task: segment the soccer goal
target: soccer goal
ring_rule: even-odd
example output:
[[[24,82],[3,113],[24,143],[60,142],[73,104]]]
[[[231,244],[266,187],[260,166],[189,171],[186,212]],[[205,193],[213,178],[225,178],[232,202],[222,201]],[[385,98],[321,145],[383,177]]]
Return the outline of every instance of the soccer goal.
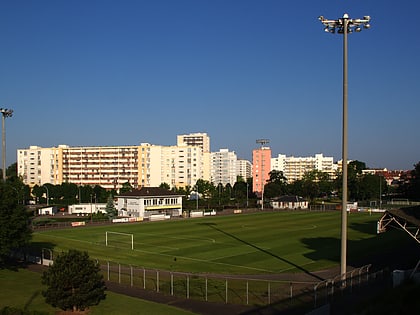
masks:
[[[106,231],[105,240],[105,242],[106,246],[121,247],[125,248],[131,246],[131,250],[134,250],[134,235],[130,233],[114,232],[110,231]]]

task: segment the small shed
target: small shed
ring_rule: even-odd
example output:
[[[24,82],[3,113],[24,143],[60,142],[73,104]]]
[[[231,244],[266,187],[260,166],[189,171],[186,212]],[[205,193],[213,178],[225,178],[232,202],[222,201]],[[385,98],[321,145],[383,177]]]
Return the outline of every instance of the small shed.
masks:
[[[55,206],[51,206],[49,207],[39,208],[38,211],[38,215],[54,215],[58,212],[58,208]]]
[[[303,198],[304,197],[288,195],[278,197],[270,199],[270,203],[273,209],[308,209],[308,201]]]

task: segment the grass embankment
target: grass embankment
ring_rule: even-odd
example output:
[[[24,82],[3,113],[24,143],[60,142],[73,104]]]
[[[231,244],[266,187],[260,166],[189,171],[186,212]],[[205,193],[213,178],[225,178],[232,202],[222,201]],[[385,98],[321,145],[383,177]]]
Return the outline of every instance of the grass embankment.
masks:
[[[0,271],[0,281],[1,285],[0,292],[0,310],[7,306],[30,312],[37,312],[45,314],[57,314],[60,310],[51,306],[46,304],[41,292],[44,288],[41,283],[41,274],[24,269],[10,270],[4,269]],[[88,314],[93,315],[105,314],[112,315],[147,314],[166,314],[183,315],[194,314],[173,307],[143,300],[122,295],[107,291],[107,295],[106,299],[96,306],[90,308]]]

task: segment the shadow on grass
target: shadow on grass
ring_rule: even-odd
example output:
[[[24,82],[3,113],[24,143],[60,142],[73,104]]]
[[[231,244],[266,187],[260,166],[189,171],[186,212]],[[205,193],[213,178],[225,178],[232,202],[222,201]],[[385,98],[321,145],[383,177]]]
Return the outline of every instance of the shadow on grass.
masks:
[[[288,260],[268,251],[255,245],[251,243],[241,239],[234,235],[223,230],[218,228],[216,223],[212,223],[209,222],[205,223],[198,223],[196,224],[207,226],[233,239],[253,248],[263,253],[271,256],[291,266],[307,274],[320,281],[325,280],[325,279],[317,275],[312,273],[304,268]]]
[[[387,268],[392,269],[396,268],[400,269],[409,268],[413,268],[420,257],[420,246],[401,231],[391,231],[386,233],[358,240],[347,240],[347,265],[355,268],[370,264],[376,269],[380,269]],[[313,251],[303,255],[308,258],[315,261],[320,260],[327,260],[339,263],[341,256],[341,238],[320,237],[318,238],[304,238],[300,240],[305,246]],[[357,228],[366,228],[365,224],[358,224]]]
[[[377,233],[377,220],[372,220],[362,223],[352,223],[348,225],[348,229],[350,229],[370,235],[376,235]]]

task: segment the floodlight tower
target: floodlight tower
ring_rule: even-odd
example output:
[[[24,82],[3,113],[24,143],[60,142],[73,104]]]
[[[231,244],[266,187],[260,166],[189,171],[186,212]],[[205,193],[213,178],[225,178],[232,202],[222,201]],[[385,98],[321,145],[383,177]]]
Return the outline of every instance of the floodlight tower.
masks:
[[[269,143],[269,140],[267,139],[257,139],[256,142],[257,143],[261,145],[261,153],[262,157],[261,162],[261,210],[265,209],[264,208],[264,185],[265,163],[265,159],[263,155],[262,156],[262,151],[265,145]]]
[[[348,97],[348,61],[347,34],[354,32],[360,32],[362,28],[369,29],[370,27],[370,16],[364,16],[363,19],[350,19],[348,14],[344,14],[343,17],[336,20],[329,20],[321,16],[317,19],[325,26],[324,31],[333,34],[337,31],[338,34],[343,34],[343,119],[342,142],[342,201],[341,244],[341,266],[340,270],[342,279],[344,282],[346,275],[347,238],[347,173],[347,161],[348,153],[347,149],[348,127],[347,121]]]
[[[13,113],[13,110],[10,109],[0,108],[0,112],[2,115],[2,174],[3,182],[7,181],[6,180],[6,147],[5,128],[5,118],[10,117],[12,117]]]

